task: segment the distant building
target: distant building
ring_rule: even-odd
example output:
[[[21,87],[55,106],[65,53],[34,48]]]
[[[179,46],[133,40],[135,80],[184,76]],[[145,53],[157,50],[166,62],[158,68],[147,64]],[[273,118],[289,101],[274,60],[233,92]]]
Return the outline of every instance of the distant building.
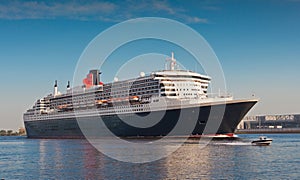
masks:
[[[300,128],[300,114],[291,114],[289,115],[268,115],[252,116],[248,116],[243,119],[238,126],[237,129],[272,129],[291,128]]]
[[[4,136],[8,133],[7,132],[6,130],[0,130],[0,136]]]
[[[23,127],[19,128],[18,134],[21,135],[25,135],[26,133],[25,129],[26,128]]]

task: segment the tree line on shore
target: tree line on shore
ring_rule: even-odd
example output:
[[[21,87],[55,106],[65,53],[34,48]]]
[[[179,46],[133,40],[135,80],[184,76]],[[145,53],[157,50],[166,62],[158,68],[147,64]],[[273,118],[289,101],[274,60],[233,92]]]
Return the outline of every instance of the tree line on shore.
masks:
[[[20,128],[18,131],[8,130],[0,130],[0,136],[21,136],[26,134],[26,133],[24,128]]]

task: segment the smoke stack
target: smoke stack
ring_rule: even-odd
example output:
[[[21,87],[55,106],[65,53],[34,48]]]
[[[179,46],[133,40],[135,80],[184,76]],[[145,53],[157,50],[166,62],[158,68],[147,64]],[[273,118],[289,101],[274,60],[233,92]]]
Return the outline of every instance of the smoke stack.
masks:
[[[101,72],[98,70],[90,70],[90,72],[89,73],[93,75],[93,80],[92,84],[95,85],[99,85],[100,81],[100,76]]]

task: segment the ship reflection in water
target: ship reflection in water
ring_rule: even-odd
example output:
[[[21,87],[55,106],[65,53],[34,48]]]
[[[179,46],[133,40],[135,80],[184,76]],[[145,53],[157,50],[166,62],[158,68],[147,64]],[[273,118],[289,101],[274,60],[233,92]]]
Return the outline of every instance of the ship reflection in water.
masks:
[[[268,176],[263,174],[265,170],[272,169],[268,163],[270,160],[270,156],[273,146],[263,149],[255,148],[248,142],[235,142],[213,141],[202,149],[197,140],[189,140],[185,143],[176,151],[167,157],[157,161],[146,163],[130,163],[118,161],[110,158],[99,152],[85,140],[39,140],[39,146],[40,150],[39,155],[39,178],[59,178],[63,176],[67,177],[85,179],[167,179],[165,178],[176,179],[223,178],[227,179],[249,177],[258,177],[252,173],[255,172],[261,177]],[[127,150],[126,147],[122,148],[115,144],[112,150],[116,148],[118,152]],[[169,151],[168,147],[172,148],[173,139],[169,144],[164,146],[165,151]],[[135,154],[135,156],[141,156],[151,154],[151,152],[144,152],[141,154]],[[137,158],[133,157],[128,156],[128,158]]]
[[[266,147],[252,146],[250,139],[256,138],[256,135],[241,135],[250,141],[245,142],[240,140],[232,142],[228,141],[215,141],[203,148],[199,148],[199,144],[197,140],[190,140],[169,156],[165,158],[152,162],[146,163],[130,163],[118,161],[108,157],[98,151],[85,140],[59,140],[31,139],[12,137],[0,137],[0,146],[1,150],[0,163],[0,178],[7,179],[234,179],[232,178],[243,179],[247,178],[252,179],[260,178],[263,179],[284,179],[290,177],[300,177],[299,160],[298,148],[300,145],[300,134],[292,135],[268,135],[276,141],[270,146]],[[111,151],[128,151],[127,147],[122,147],[117,144],[111,144]],[[166,152],[173,148],[173,141],[164,146]],[[155,152],[148,151],[135,155],[140,156],[148,155]],[[128,159],[136,157],[128,156]]]
[[[197,140],[190,140],[175,152],[166,158],[157,161],[146,163],[131,163],[118,161],[108,157],[101,153],[87,142],[84,140],[39,140],[39,175],[32,174],[33,177],[48,178],[50,174],[55,179],[63,176],[82,179],[144,179],[187,178],[194,178],[209,177],[213,170],[215,158],[211,154],[213,146],[210,145],[204,148],[200,149]],[[179,143],[177,139],[176,142],[172,139],[169,145],[164,146],[165,151],[169,151],[168,147],[173,150],[172,143]],[[127,151],[128,147],[120,147],[116,145],[114,146],[118,148],[116,151]],[[140,154],[136,154],[136,156],[142,156],[151,154],[151,152],[144,152]],[[134,157],[128,156],[128,158],[136,158]]]

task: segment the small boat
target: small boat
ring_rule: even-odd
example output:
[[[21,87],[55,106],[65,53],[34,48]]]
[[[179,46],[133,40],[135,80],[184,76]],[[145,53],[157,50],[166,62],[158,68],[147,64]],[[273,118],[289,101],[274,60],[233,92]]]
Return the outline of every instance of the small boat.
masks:
[[[273,140],[264,136],[260,136],[258,140],[255,140],[250,143],[253,145],[262,146],[266,146],[271,144]]]

